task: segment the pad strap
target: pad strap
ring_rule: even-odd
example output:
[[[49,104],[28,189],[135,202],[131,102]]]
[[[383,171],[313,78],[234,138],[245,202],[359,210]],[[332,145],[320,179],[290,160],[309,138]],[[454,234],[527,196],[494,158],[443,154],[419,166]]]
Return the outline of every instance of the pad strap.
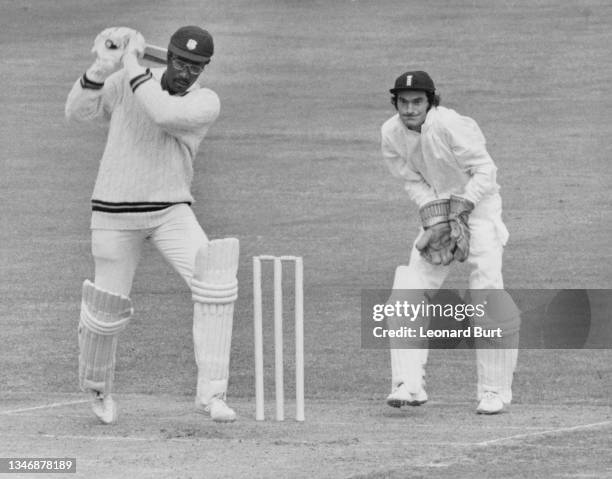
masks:
[[[80,321],[78,329],[79,349],[79,382],[81,389],[95,391],[105,394],[111,394],[114,377],[116,351],[119,333],[127,326],[133,311],[130,299],[124,296],[106,291],[98,288],[91,282],[87,280],[83,283]]]
[[[82,306],[81,322],[92,332],[102,335],[113,335],[124,329],[132,316],[133,310],[130,299],[124,296],[106,291],[98,288],[89,280],[85,280],[83,285]]]
[[[238,296],[238,284],[237,280],[223,284],[203,282],[193,278],[191,282],[192,292],[192,298],[194,302],[205,303],[224,304],[234,302]]]

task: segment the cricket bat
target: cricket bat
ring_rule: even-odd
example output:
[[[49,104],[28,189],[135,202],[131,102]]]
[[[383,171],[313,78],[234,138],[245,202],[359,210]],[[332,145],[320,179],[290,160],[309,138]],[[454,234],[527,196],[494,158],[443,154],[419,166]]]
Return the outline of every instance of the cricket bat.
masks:
[[[160,64],[166,64],[167,60],[167,49],[165,48],[153,45],[147,44],[144,51],[143,59],[153,63]]]

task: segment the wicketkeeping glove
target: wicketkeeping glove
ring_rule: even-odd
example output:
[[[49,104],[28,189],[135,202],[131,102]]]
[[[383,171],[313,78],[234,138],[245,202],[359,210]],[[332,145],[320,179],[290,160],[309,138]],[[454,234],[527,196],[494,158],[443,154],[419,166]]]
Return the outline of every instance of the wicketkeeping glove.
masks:
[[[99,33],[96,37],[91,51],[96,55],[96,59],[86,73],[88,79],[98,83],[103,83],[106,78],[123,66],[121,61],[131,37],[139,33],[130,28],[124,27],[112,27],[106,29]]]
[[[451,231],[450,235],[455,244],[454,248],[453,257],[460,262],[465,261],[469,255],[469,246],[471,234],[468,224],[469,215],[474,208],[474,203],[464,198],[455,195],[451,195],[450,204],[449,220]]]
[[[419,210],[424,232],[416,241],[415,246],[420,252],[422,257],[431,264],[436,265],[449,265],[453,260],[453,251],[455,248],[455,244],[451,234],[451,227],[448,220],[450,209],[450,202],[447,198],[443,200],[437,200],[427,203]]]

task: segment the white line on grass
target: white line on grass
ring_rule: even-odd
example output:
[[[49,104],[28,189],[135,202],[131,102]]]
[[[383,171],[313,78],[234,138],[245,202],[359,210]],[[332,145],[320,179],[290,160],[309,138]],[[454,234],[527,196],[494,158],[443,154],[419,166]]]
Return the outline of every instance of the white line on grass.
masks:
[[[89,402],[89,400],[82,399],[80,400],[61,402],[54,403],[36,406],[16,409],[4,411],[0,411],[0,415],[8,415],[23,412],[45,409],[60,407],[69,405],[78,404]]]
[[[502,443],[502,442],[548,435],[562,434],[568,432],[607,427],[612,425],[612,420],[595,423],[585,424],[574,426],[551,429],[539,432],[520,434],[474,443],[475,446],[487,446]]]
[[[111,441],[115,442],[120,441],[127,442],[131,441],[140,442],[168,441],[177,442],[194,442],[194,440],[203,439],[206,438],[165,438],[161,436],[151,436],[147,437],[131,436],[119,436],[101,435],[97,436],[79,435],[38,434],[34,434],[4,435],[0,434],[0,438],[20,438],[37,439],[72,440]],[[236,440],[237,443],[242,441]]]

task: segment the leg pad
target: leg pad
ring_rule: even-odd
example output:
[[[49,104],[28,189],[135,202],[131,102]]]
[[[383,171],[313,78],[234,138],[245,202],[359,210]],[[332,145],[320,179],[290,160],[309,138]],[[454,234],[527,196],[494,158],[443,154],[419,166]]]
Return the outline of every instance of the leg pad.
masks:
[[[224,397],[227,389],[233,321],[234,303],[237,297],[238,286],[236,278],[239,258],[239,241],[233,237],[224,239],[212,240],[200,249],[196,258],[193,278],[191,283],[194,306],[193,337],[195,358],[198,369],[197,392],[196,401],[205,405],[215,396]]]
[[[133,313],[131,302],[129,298],[99,289],[87,279],[83,285],[80,321],[78,329],[79,349],[79,383],[82,390],[96,391],[104,395],[111,393],[114,376],[116,347],[119,333],[126,327]]]

